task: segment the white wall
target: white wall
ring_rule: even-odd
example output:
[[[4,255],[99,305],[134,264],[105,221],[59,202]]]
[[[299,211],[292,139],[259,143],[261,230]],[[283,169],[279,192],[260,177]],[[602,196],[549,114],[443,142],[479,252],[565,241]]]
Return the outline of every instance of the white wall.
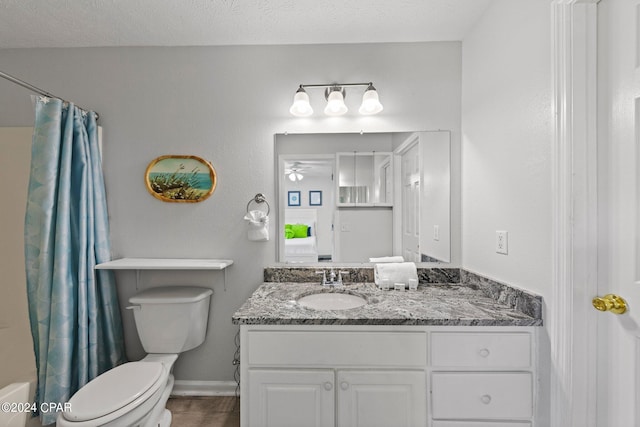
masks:
[[[1,70],[99,112],[104,132],[104,164],[114,257],[214,257],[234,259],[235,263],[226,273],[226,292],[221,272],[142,272],[139,287],[176,283],[197,284],[214,288],[207,342],[181,356],[174,371],[178,380],[233,381],[234,336],[238,328],[230,323],[232,314],[262,282],[262,269],[275,261],[275,242],[247,242],[243,218],[248,200],[261,191],[274,207],[274,134],[288,132],[383,132],[430,129],[451,129],[456,150],[460,145],[461,47],[459,42],[437,43],[161,48],[0,49]],[[166,154],[195,154],[211,161],[219,176],[216,192],[203,203],[191,204],[162,203],[147,193],[143,180],[145,168],[155,157]],[[299,83],[374,81],[386,110],[378,116],[363,117],[356,114],[360,95],[350,91],[345,100],[351,111],[344,117],[328,118],[320,113],[305,119],[290,117],[288,109]],[[0,126],[32,126],[33,113],[28,91],[3,80],[0,84]],[[133,359],[143,356],[130,312],[123,312],[128,353]],[[122,305],[136,291],[134,272],[117,273],[118,289]],[[322,90],[309,90],[314,110],[321,113],[323,100]],[[277,231],[272,221],[271,235]]]
[[[462,256],[464,268],[541,294],[549,300],[551,293],[551,191],[552,92],[550,73],[550,7],[548,2],[496,0],[463,41],[462,157]],[[495,230],[508,230],[508,255],[496,254],[495,249]]]
[[[450,202],[451,198],[450,194],[451,178],[449,132],[420,132],[420,152],[422,164],[420,215],[420,253],[442,261],[448,261],[450,257],[451,241],[449,237],[451,216]],[[434,233],[434,226],[438,226],[438,238]]]
[[[551,47],[550,4],[545,1],[529,1],[495,0],[463,41],[462,116],[462,268],[541,294],[544,299],[545,326],[540,332],[541,390],[548,389],[552,371],[548,357],[550,353],[549,323],[545,313],[553,309],[552,288],[552,234],[551,155],[553,113],[552,109],[553,97],[550,74]],[[495,249],[495,230],[508,230],[508,255],[496,254]],[[542,393],[537,416],[540,425],[549,425],[549,394]]]
[[[336,233],[339,233],[338,240],[338,252],[339,262],[354,263],[368,262],[369,257],[378,257],[391,255],[393,251],[392,237],[393,227],[393,211],[389,208],[339,208],[336,220]]]

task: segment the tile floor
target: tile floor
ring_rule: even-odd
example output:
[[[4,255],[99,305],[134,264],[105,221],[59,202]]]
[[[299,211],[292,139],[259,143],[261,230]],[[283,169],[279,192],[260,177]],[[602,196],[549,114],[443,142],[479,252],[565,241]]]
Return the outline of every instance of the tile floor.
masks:
[[[232,396],[221,396],[219,397],[174,397],[169,399],[167,403],[167,407],[172,413],[172,426],[181,427],[239,427],[240,423],[239,404],[239,400]]]

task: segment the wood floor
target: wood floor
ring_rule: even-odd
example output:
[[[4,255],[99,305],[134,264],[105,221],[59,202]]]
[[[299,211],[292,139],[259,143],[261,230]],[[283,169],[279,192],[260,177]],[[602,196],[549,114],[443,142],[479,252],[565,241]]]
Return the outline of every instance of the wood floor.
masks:
[[[239,400],[232,396],[223,396],[219,397],[174,397],[169,399],[166,406],[172,413],[172,426],[179,427],[239,427],[240,423],[239,404]]]

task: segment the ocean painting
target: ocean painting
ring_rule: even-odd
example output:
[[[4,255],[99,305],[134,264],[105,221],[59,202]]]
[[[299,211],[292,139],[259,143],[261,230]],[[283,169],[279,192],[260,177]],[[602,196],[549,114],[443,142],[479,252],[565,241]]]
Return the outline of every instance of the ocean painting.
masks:
[[[172,202],[199,202],[208,198],[213,192],[216,186],[216,174],[212,165],[207,161],[197,156],[166,155],[154,159],[147,168],[145,176],[146,187],[153,196],[163,201]]]

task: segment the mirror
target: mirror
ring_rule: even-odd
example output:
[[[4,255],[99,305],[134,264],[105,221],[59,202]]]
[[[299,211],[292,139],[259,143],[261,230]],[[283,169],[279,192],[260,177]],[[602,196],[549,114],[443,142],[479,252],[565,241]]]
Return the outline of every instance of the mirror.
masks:
[[[446,131],[420,131],[418,132],[310,134],[276,134],[275,139],[277,196],[279,209],[277,225],[278,261],[286,263],[363,263],[374,257],[402,255],[406,261],[423,262],[450,262],[450,210],[451,198],[450,133]]]

